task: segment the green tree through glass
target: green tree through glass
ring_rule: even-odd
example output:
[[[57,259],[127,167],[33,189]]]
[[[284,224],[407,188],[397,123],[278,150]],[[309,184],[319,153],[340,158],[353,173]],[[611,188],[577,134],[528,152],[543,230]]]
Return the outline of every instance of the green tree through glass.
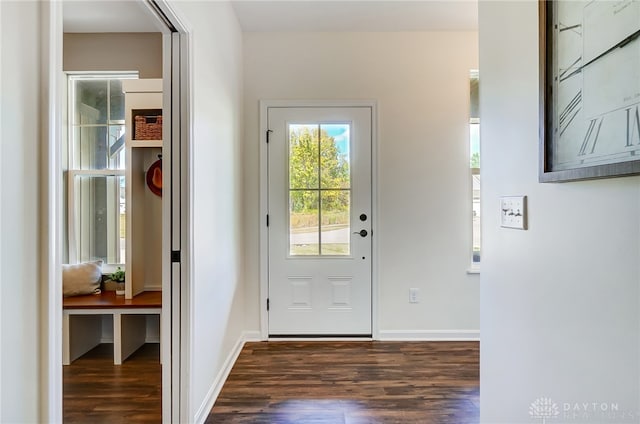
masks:
[[[349,226],[350,176],[348,145],[341,145],[326,127],[345,130],[349,125],[290,125],[289,144],[290,222],[291,228],[300,231],[316,232],[331,229],[345,228]],[[348,245],[330,253],[333,254],[348,254]]]

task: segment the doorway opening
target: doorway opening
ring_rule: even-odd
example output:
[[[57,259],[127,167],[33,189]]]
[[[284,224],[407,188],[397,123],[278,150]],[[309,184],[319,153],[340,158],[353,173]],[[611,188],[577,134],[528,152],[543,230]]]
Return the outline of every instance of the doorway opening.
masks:
[[[57,234],[48,241],[49,257],[56,258],[50,266],[49,317],[45,320],[52,347],[47,362],[47,421],[59,421],[62,417],[62,362],[55,346],[68,348],[67,353],[91,338],[104,341],[104,334],[110,335],[114,342],[110,361],[123,364],[139,340],[149,341],[149,328],[155,328],[155,341],[161,341],[161,348],[156,347],[158,394],[163,386],[162,397],[158,396],[158,420],[177,423],[185,413],[181,409],[187,394],[181,391],[180,378],[184,365],[180,357],[180,341],[182,308],[181,279],[186,280],[187,270],[180,260],[181,253],[187,248],[187,223],[180,218],[188,215],[188,204],[181,201],[188,179],[182,162],[188,159],[187,116],[188,91],[187,80],[187,32],[166,3],[160,0],[113,3],[68,2],[52,6],[48,12],[52,23],[49,28],[52,56],[65,57],[64,63],[48,68],[51,90],[50,107],[57,119],[50,124],[54,129],[66,127],[66,88],[59,77],[61,71],[108,72],[137,70],[140,78],[134,82],[150,82],[154,86],[119,90],[107,83],[107,107],[116,105],[118,96],[153,92],[153,104],[125,106],[124,121],[108,118],[115,130],[101,128],[100,108],[89,99],[94,93],[84,97],[81,108],[100,122],[80,122],[76,130],[88,156],[105,157],[107,162],[112,158],[116,169],[108,171],[109,176],[84,175],[103,172],[104,168],[95,164],[70,171],[65,135],[52,133],[48,153],[50,163],[50,203],[62,212],[53,214],[56,222],[49,222]],[[65,306],[63,315],[62,288],[62,263],[86,264],[78,254],[96,256],[106,246],[106,260],[114,266],[98,272],[114,280],[120,265],[125,273],[125,295],[114,295],[108,307]],[[82,12],[78,15],[66,8],[124,7],[143,14],[154,27],[152,33],[123,32],[122,27],[105,19],[100,33],[76,32],[89,35],[103,48],[85,54],[97,60],[93,66],[67,66],[70,42],[63,38],[69,15],[82,22]],[[156,210],[147,212],[155,215],[156,229],[145,233],[152,238],[139,244],[152,245],[156,262],[145,271],[148,275],[137,280],[135,270],[127,267],[133,260],[122,261],[122,257],[129,256],[134,249],[129,246],[141,225],[132,228],[126,208],[133,205],[134,201],[120,202],[122,189],[146,184],[126,175],[137,165],[144,172],[152,171],[150,196],[158,196]],[[123,65],[130,57],[113,53],[137,38],[151,38],[156,60],[145,55],[147,66],[140,67]],[[163,296],[152,301],[153,305],[136,305],[141,294],[161,292]],[[136,112],[145,111],[137,137],[132,138]],[[160,122],[160,137],[147,138],[140,135]],[[80,206],[76,196],[72,210],[67,206],[69,192],[80,193],[84,203]],[[86,215],[78,226],[67,219],[70,209],[76,217]],[[108,46],[109,35],[130,40]],[[61,322],[68,324],[69,338],[64,340]],[[146,118],[149,110],[159,111],[154,122]],[[125,167],[118,166],[119,159],[138,161]],[[72,324],[72,314],[84,317]],[[141,263],[147,260],[142,254],[135,262]],[[149,355],[144,345],[139,356]],[[139,196],[148,197],[150,193],[140,190]],[[80,246],[79,240],[85,248],[69,253]],[[122,240],[126,240],[127,248],[122,250]],[[134,152],[138,147],[144,149],[144,153]],[[154,167],[162,155],[162,164]],[[76,229],[83,233],[78,239]]]

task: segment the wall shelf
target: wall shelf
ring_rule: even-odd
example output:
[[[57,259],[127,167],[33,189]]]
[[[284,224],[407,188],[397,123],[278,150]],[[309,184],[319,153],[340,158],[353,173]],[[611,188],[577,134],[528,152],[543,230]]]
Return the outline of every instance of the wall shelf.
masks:
[[[164,145],[162,140],[131,140],[128,145],[133,148],[149,148],[156,147],[160,148]]]

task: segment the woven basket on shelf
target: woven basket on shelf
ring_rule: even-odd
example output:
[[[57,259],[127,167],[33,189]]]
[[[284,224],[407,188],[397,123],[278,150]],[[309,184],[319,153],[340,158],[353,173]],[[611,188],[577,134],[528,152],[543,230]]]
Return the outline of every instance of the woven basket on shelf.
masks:
[[[134,140],[162,140],[162,115],[152,116],[145,116],[139,115],[134,118]]]

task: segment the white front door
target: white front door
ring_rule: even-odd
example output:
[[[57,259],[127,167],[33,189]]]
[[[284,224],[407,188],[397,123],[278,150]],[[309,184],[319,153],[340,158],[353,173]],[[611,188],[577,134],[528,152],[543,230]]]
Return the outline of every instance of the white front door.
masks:
[[[268,326],[270,336],[308,335],[313,336],[368,336],[372,335],[371,244],[372,183],[371,179],[372,107],[271,107],[267,108],[268,138]]]

